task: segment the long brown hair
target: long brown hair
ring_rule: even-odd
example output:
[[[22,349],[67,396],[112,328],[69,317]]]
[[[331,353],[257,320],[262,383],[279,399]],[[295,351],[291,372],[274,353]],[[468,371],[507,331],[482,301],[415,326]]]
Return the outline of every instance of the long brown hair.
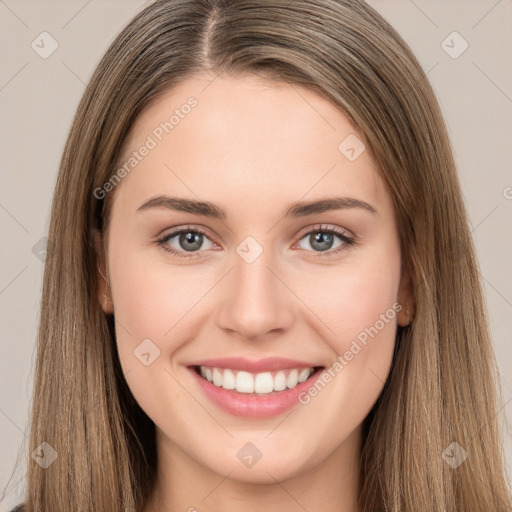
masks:
[[[94,228],[105,234],[114,192],[99,200],[94,194],[115,172],[122,146],[135,119],[149,101],[196,72],[255,73],[310,88],[333,102],[355,126],[379,167],[394,201],[401,240],[404,267],[411,273],[416,314],[410,327],[398,329],[393,367],[382,393],[366,420],[361,463],[362,486],[359,500],[364,511],[510,512],[512,505],[507,484],[497,419],[497,373],[485,312],[481,284],[449,139],[437,101],[423,70],[402,38],[373,8],[358,0],[157,0],[135,17],[114,41],[96,69],[79,105],[63,154],[54,195],[49,232],[50,248],[45,267],[35,375],[29,454],[45,441],[59,454],[56,460],[45,470],[28,455],[27,512],[114,512],[142,508],[155,485],[156,457],[154,424],[136,403],[123,377],[116,350],[114,316],[103,313],[98,300],[97,262],[92,235]],[[448,464],[442,454],[455,441],[469,456],[457,469]]]

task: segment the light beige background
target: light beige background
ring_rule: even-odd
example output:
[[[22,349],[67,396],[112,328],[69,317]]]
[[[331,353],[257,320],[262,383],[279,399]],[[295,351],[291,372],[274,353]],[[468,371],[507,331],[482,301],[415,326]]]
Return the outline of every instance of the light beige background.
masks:
[[[27,434],[43,264],[32,249],[47,232],[51,198],[60,156],[78,101],[95,66],[116,34],[145,3],[137,0],[111,1],[44,1],[0,0],[0,37],[3,55],[0,70],[1,143],[0,216],[0,303],[1,313],[0,400],[0,512],[20,502],[24,485],[23,472],[11,474],[18,454],[23,455]],[[512,472],[512,444],[510,423],[512,418],[512,19],[512,0],[369,0],[371,4],[394,26],[410,45],[428,74],[442,107],[451,137],[481,265],[497,357],[501,372],[503,395],[499,418],[505,430],[508,465]],[[46,59],[41,58],[30,46],[44,30],[58,42],[58,49]],[[455,30],[470,46],[456,60],[447,54],[442,43]],[[459,52],[464,41],[451,35],[444,45],[452,46],[452,52]]]

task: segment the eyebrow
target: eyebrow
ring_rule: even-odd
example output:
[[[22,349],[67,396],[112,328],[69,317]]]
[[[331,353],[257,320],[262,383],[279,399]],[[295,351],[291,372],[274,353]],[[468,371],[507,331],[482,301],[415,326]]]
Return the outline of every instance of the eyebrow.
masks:
[[[201,215],[221,220],[226,219],[227,215],[226,211],[220,207],[208,201],[199,201],[188,199],[160,195],[151,198],[142,204],[137,210],[138,213],[152,209],[165,209],[189,213],[197,215]],[[361,200],[349,197],[336,197],[307,202],[300,202],[291,203],[285,210],[284,218],[295,217],[301,217],[331,211],[358,208],[368,211],[373,214],[378,214],[377,210],[370,204]]]

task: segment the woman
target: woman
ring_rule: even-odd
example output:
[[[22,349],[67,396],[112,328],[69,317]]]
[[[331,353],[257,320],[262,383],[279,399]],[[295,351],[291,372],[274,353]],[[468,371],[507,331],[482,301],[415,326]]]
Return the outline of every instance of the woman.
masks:
[[[54,196],[49,237],[53,247],[45,269],[32,420],[26,511],[120,511],[230,510],[445,511],[510,511],[511,500],[504,473],[497,422],[496,373],[475,257],[448,137],[435,96],[418,62],[398,34],[366,3],[354,0],[274,1],[160,0],[145,8],[117,37],[96,70],[80,104],[66,144]]]

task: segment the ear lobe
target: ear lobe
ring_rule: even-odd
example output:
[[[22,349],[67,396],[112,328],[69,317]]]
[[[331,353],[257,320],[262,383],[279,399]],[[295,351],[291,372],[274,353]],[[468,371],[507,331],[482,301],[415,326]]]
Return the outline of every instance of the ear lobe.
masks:
[[[409,271],[405,268],[401,277],[399,288],[397,301],[402,307],[397,316],[398,325],[404,327],[410,324],[414,317],[415,308],[412,288],[412,284]]]
[[[101,240],[101,234],[96,228],[93,232],[94,243],[97,259],[97,270],[96,275],[98,287],[98,297],[102,310],[107,314],[113,314],[113,305],[111,297],[110,285],[107,276],[105,257]]]

